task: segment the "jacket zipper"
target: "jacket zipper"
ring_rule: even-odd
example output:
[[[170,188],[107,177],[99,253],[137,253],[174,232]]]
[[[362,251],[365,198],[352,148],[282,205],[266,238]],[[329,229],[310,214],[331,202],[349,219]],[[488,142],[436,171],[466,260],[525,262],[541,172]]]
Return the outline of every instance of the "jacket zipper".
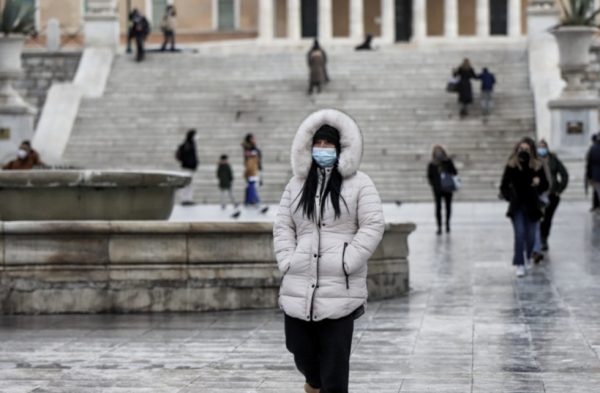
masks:
[[[343,271],[345,275],[346,283],[346,288],[349,289],[349,275],[346,270],[345,263],[345,256],[346,248],[348,247],[348,243],[346,242],[344,242],[343,250],[342,255],[342,265]]]
[[[320,255],[319,257],[320,247],[320,240],[321,212],[321,205],[323,202],[322,198],[325,190],[326,176],[325,170],[321,172],[322,176],[321,189],[319,193],[319,208],[317,213],[318,215],[317,225],[317,229],[319,236],[319,241],[317,247],[316,275],[316,279],[315,288],[313,288],[313,292],[311,298],[311,302],[310,313],[309,317],[312,322],[313,317],[314,301],[316,291],[318,287],[319,281],[319,263]]]

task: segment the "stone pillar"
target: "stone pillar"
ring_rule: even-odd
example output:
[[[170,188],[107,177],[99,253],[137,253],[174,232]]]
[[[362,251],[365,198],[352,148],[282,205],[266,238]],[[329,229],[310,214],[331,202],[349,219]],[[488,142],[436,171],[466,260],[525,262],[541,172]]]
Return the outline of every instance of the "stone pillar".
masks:
[[[320,41],[327,41],[331,40],[332,36],[332,0],[319,0],[318,9],[318,37]]]
[[[46,33],[47,37],[47,43],[46,47],[49,52],[55,52],[59,50],[61,43],[61,39],[60,24],[58,20],[54,18],[48,20]]]
[[[274,5],[273,0],[259,0],[259,40],[263,42],[271,42],[274,37]]]
[[[287,38],[290,40],[297,41],[301,39],[301,0],[287,0]]]
[[[363,13],[364,13],[363,0],[350,0],[350,37],[355,41],[360,41],[364,39],[365,34],[364,30]]]
[[[522,33],[521,24],[521,0],[509,0],[508,5],[508,35],[512,37],[520,37]]]
[[[85,47],[90,47],[99,48],[97,47],[109,48],[114,51],[118,50],[120,43],[120,30],[119,19],[117,11],[117,0],[88,0],[87,7],[87,11],[84,17],[84,27]]]
[[[382,13],[381,22],[382,40],[383,42],[391,44],[395,42],[396,35],[395,12],[395,0],[382,0]]]
[[[489,4],[490,0],[477,0],[476,5],[476,35],[479,37],[486,37],[490,35],[490,9]]]
[[[421,41],[425,39],[427,35],[427,25],[426,0],[414,0],[413,3],[413,38],[412,36],[413,41]]]
[[[454,38],[458,36],[458,4],[457,0],[444,0],[444,36],[447,38]]]

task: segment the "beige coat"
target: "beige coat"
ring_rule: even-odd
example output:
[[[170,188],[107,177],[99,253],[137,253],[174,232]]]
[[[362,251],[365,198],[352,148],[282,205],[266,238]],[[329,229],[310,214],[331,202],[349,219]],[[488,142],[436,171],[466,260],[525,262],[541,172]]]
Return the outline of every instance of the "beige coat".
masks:
[[[292,148],[292,164],[294,175],[284,191],[274,225],[274,248],[279,268],[283,276],[280,290],[279,303],[286,315],[299,319],[316,321],[345,317],[367,302],[367,262],[382,238],[385,226],[381,203],[377,190],[369,177],[358,170],[362,154],[362,135],[356,123],[344,113],[334,110],[323,110],[314,113],[305,120],[298,130]],[[312,222],[302,215],[302,209],[297,209],[302,189],[312,161],[311,151],[313,134],[324,124],[328,124],[339,129],[341,138],[341,153],[339,158],[338,169],[343,178],[341,194],[347,204],[340,202],[341,216],[336,219],[330,201],[326,202],[323,216]],[[321,210],[318,197],[315,203],[315,211]],[[329,173],[319,179],[320,184],[329,178]]]
[[[312,83],[317,83],[321,84],[325,82],[325,59],[322,51],[316,50],[311,52],[309,56],[310,81]]]

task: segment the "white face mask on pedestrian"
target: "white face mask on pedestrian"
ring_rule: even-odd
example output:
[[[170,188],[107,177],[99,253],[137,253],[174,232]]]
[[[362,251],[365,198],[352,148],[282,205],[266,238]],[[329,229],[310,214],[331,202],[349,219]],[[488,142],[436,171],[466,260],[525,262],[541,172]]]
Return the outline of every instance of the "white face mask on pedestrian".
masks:
[[[17,152],[17,158],[23,160],[28,157],[28,151],[23,149],[19,149]]]
[[[315,162],[322,168],[329,168],[333,166],[337,160],[337,152],[335,148],[325,148],[313,147],[312,152],[312,156]]]

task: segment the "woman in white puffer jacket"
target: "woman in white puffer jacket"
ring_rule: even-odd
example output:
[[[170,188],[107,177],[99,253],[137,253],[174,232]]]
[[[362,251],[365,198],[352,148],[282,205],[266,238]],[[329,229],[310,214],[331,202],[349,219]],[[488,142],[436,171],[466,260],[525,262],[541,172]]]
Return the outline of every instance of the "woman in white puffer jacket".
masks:
[[[294,176],[284,191],[274,225],[274,248],[279,268],[283,276],[280,290],[279,303],[285,314],[286,346],[294,356],[296,365],[306,378],[305,392],[348,392],[350,350],[355,319],[364,313],[367,297],[367,262],[382,238],[385,226],[380,198],[372,181],[366,174],[358,171],[363,151],[362,135],[355,121],[343,112],[331,109],[314,112],[299,127],[292,146],[291,159]]]

